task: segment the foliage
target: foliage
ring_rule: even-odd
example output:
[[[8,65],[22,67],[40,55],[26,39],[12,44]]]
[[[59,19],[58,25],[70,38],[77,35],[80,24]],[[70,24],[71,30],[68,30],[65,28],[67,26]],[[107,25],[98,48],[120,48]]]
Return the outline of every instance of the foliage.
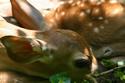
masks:
[[[105,66],[107,68],[112,68],[117,66],[118,65],[110,60],[104,59],[101,61],[101,62],[103,66]]]
[[[70,78],[67,74],[68,73],[63,72],[63,73],[56,74],[50,77],[50,82],[53,83],[71,83],[71,79]]]
[[[125,83],[125,64],[124,63],[125,61],[121,61],[115,62],[115,63],[110,60],[105,60],[107,59],[102,60],[102,62],[103,66],[108,70],[104,72],[102,72],[102,75],[100,72],[100,76],[104,79],[102,80],[106,82],[98,82],[101,83]],[[122,63],[124,64],[121,64]]]
[[[59,73],[54,75],[50,77],[50,82],[53,83],[72,83],[71,81],[72,81],[68,75],[67,73],[63,72],[61,73]],[[87,80],[83,80],[83,82],[81,83],[91,83]],[[76,82],[72,82],[74,83],[78,83]]]
[[[125,71],[121,69],[118,70],[114,72],[114,76],[124,82],[125,82]]]
[[[101,62],[103,66],[108,70],[100,73],[97,72],[95,75],[96,77],[95,78],[97,79],[98,83],[125,83],[125,67],[123,64],[123,68],[120,64],[121,67],[120,68],[118,64],[113,62],[110,60],[103,59]],[[67,73],[63,72],[61,73],[59,73],[54,75],[50,77],[50,82],[53,83],[78,83],[76,82],[72,82],[71,78],[69,77]],[[89,80],[86,80],[84,78],[82,83],[93,83],[89,81],[92,79]]]

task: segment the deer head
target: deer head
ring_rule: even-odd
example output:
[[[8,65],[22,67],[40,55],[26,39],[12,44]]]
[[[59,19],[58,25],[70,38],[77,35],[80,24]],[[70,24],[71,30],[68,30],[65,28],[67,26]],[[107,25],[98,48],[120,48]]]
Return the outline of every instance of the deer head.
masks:
[[[97,68],[97,63],[95,58],[87,43],[80,35],[75,32],[68,30],[63,30],[59,29],[53,30],[44,31],[44,32],[36,30],[28,30],[9,23],[5,21],[5,20],[1,18],[0,25],[1,23],[0,30],[0,40],[3,45],[1,47],[0,56],[4,58],[1,58],[1,63],[4,63],[2,67],[0,68],[7,69],[13,69],[13,70],[22,72],[30,75],[42,77],[47,78],[54,74],[61,72],[67,72],[73,79],[80,80],[87,74],[93,71]]]
[[[7,62],[7,65],[12,66],[12,68],[16,68],[14,69],[18,71],[18,68],[20,68],[19,70],[24,73],[27,73],[34,76],[38,76],[47,78],[52,75],[61,72],[65,72],[69,74],[73,79],[77,79],[82,80],[86,73],[87,74],[91,72],[91,70],[89,69],[93,68],[92,71],[95,70],[95,66],[97,63],[91,51],[88,47],[86,43],[87,42],[81,41],[82,39],[79,35],[74,32],[66,30],[55,30],[57,31],[53,31],[41,33],[39,33],[43,35],[43,38],[41,39],[37,39],[25,38],[13,36],[6,36],[1,38],[1,41],[5,48],[7,52],[6,55],[0,55],[4,57],[8,57],[7,56],[10,58],[10,62],[9,60],[5,61],[5,65]]]

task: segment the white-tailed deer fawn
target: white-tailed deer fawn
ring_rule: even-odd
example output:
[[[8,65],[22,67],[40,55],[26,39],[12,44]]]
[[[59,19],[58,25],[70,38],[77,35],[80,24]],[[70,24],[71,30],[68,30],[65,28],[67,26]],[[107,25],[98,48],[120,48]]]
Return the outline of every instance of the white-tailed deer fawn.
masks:
[[[25,73],[26,74],[33,76],[36,76],[45,78],[49,78],[51,75],[62,72],[66,72],[72,79],[77,80],[82,80],[86,75],[87,74],[93,72],[97,67],[97,62],[90,48],[85,40],[78,34],[77,33],[70,30],[65,30],[57,29],[44,31],[36,30],[30,30],[19,27],[14,25],[7,22],[1,17],[0,22],[0,39],[1,43],[0,50],[0,57],[1,55],[0,62],[0,68],[3,69],[8,69]]]

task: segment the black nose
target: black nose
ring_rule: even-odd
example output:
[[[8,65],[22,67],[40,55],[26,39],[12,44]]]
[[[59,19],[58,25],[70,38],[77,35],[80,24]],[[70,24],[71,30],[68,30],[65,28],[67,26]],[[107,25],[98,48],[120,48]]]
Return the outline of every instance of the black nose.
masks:
[[[79,68],[90,67],[91,63],[89,60],[83,59],[78,59],[74,61],[74,63],[75,67]]]

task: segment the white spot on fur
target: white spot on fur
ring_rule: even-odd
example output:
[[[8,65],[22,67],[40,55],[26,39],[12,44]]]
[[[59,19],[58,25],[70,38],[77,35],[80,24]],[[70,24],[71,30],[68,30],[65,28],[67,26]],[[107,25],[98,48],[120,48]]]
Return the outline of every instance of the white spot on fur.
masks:
[[[88,26],[91,27],[93,26],[93,23],[89,22],[91,23],[88,23]]]
[[[101,16],[97,18],[100,20],[103,20],[105,18]]]
[[[86,13],[82,12],[78,15],[81,17],[85,16],[85,14]]]
[[[89,9],[85,10],[86,13],[89,14],[91,13],[91,9]]]
[[[94,30],[95,33],[99,33],[99,28],[97,27],[95,27]]]
[[[119,1],[115,0],[109,0],[110,3],[117,3]]]
[[[97,1],[97,0],[88,0],[92,3],[98,2]]]
[[[105,21],[104,19],[104,23],[107,24],[110,22],[106,19]]]
[[[95,10],[94,8],[94,13],[97,14],[101,11],[99,10],[101,9],[97,8]]]
[[[68,2],[69,4],[73,3],[73,0],[69,0]]]
[[[98,5],[102,4],[102,1],[98,1],[97,4]]]
[[[102,29],[106,28],[102,25],[99,27]]]
[[[81,1],[77,1],[77,3],[75,4],[80,5]]]
[[[63,10],[61,13],[61,16],[64,16],[65,14],[65,12]]]
[[[79,7],[84,7],[86,5],[83,3],[79,5],[81,6]]]

